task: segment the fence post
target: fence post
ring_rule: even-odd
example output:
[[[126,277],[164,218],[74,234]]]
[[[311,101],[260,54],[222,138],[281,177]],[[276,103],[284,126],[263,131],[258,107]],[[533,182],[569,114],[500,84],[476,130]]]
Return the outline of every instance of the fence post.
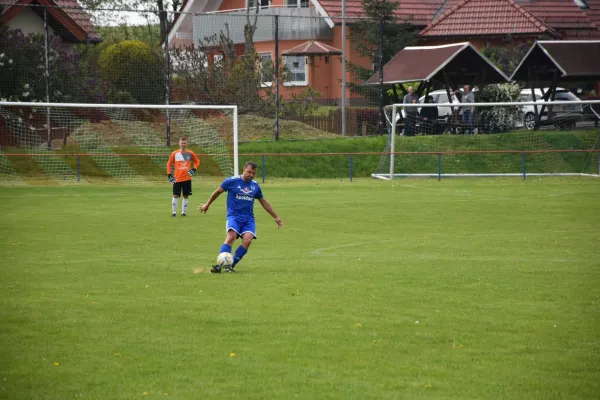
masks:
[[[442,180],[441,179],[441,160],[442,154],[440,153],[438,153],[438,160],[437,164],[438,170],[438,181]]]
[[[384,77],[383,64],[383,54],[384,40],[385,24],[384,19],[385,18],[381,17],[379,23],[379,39],[378,58],[379,80],[379,113],[378,132],[385,132],[386,122],[384,106],[384,94],[385,90],[383,84]]]
[[[170,66],[170,60],[168,30],[168,18],[164,18],[164,32],[166,33],[164,37],[165,64],[165,104],[168,106],[170,103],[170,85],[171,81]],[[166,146],[169,147],[171,143],[170,114],[169,109],[166,109]],[[166,14],[163,10],[161,12]]]
[[[77,155],[77,181],[80,182],[81,174],[81,164],[80,155]]]
[[[48,12],[47,7],[44,7],[44,47],[45,69],[45,79],[46,101],[48,104],[50,101],[50,77],[49,54],[49,35]],[[48,107],[46,111],[46,118],[47,140],[47,146],[49,151],[52,150],[51,133],[50,108]]]
[[[524,151],[522,154],[522,164],[523,176],[523,180],[526,180],[526,154]]]
[[[265,168],[265,156],[263,155],[261,155],[261,167],[262,179],[262,183],[266,182],[265,181],[265,173],[266,175]]]
[[[350,158],[350,182],[352,182],[353,176],[353,156],[351,153]]]
[[[275,135],[274,140],[278,142],[280,131],[280,126],[279,113],[280,109],[279,98],[279,40],[279,16],[275,14],[274,19],[275,53],[275,77],[274,75],[275,81]]]
[[[345,137],[346,131],[346,65],[346,22],[345,18],[346,8],[346,1],[342,0],[341,5],[341,10],[342,14],[341,19],[341,43],[342,47],[341,64],[342,69],[341,86],[341,90],[342,90],[340,102],[341,110],[341,135]]]

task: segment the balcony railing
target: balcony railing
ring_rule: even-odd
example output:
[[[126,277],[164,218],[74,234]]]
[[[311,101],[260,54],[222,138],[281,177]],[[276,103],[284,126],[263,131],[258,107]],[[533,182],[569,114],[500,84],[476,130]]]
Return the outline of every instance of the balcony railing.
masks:
[[[253,36],[253,42],[259,42],[272,41],[276,40],[275,29],[275,16],[279,16],[279,27],[278,40],[332,40],[333,32],[324,18],[319,16],[314,8],[292,8],[282,7],[280,8],[266,8],[259,11],[256,30]],[[203,41],[216,33],[218,37],[221,32],[226,36],[229,31],[229,38],[235,44],[244,43],[244,27],[247,23],[245,10],[232,10],[227,12],[197,15],[193,17],[193,34],[194,42]],[[250,21],[254,22],[254,15],[251,11]]]

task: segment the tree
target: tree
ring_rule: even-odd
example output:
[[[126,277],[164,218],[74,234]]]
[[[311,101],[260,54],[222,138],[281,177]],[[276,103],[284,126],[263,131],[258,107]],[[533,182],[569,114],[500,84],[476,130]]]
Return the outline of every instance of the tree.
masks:
[[[146,34],[143,36],[147,38],[149,44],[154,44],[165,41],[169,24],[173,23],[175,13],[179,12],[182,4],[182,0],[78,0],[93,18],[96,26],[118,26],[124,35],[121,39],[142,39],[139,37],[131,37],[131,28],[129,25],[134,13],[145,21]],[[159,29],[154,29],[158,26]]]
[[[176,86],[185,93],[186,99],[200,103],[209,102],[213,104],[238,104],[240,113],[259,113],[268,105],[261,96],[261,89],[266,81],[266,74],[261,70],[260,59],[254,48],[253,38],[257,28],[259,4],[252,11],[247,4],[246,13],[246,22],[243,29],[244,35],[244,54],[237,55],[233,41],[230,37],[230,28],[227,22],[219,32],[199,40],[195,45],[170,49],[170,54],[174,69]],[[213,58],[215,54],[220,55],[220,59]]]
[[[362,5],[365,17],[359,20],[350,29],[351,46],[363,57],[367,57],[375,67],[375,71],[380,71],[383,67],[398,51],[414,42],[416,37],[416,30],[405,20],[400,22],[396,15],[396,11],[399,6],[398,2],[394,0],[363,0]],[[351,92],[361,95],[370,100],[378,99],[380,117],[377,125],[379,131],[383,131],[386,125],[385,110],[384,111],[385,101],[384,97],[386,93],[382,85],[374,86],[365,86],[364,82],[370,78],[374,72],[370,69],[349,60],[346,65],[352,76],[352,81],[347,85]]]
[[[350,34],[351,46],[363,57],[367,57],[378,70],[403,48],[414,43],[416,39],[416,32],[413,26],[409,24],[407,20],[399,21],[395,13],[399,6],[398,2],[394,0],[363,0],[362,5],[365,17],[360,19],[350,27]],[[362,84],[373,75],[374,71],[349,60],[346,65],[353,78],[348,84],[348,88],[353,92],[371,99],[379,98],[380,88],[371,86],[366,86]]]
[[[493,46],[488,43],[481,49],[483,55],[484,55],[500,69],[509,76],[513,73],[518,65],[527,53],[532,43],[531,41],[525,42],[515,42],[512,37],[508,37],[504,45],[500,46]]]
[[[64,43],[58,36],[50,36],[49,43],[48,75],[46,72],[45,45],[44,35],[36,34],[24,35],[21,30],[9,30],[4,27],[0,27],[0,98],[13,101],[44,101],[48,99],[52,102],[105,102],[107,98],[107,90],[106,83],[100,79],[97,67],[93,59],[95,55],[93,50],[88,49],[83,45],[75,45]],[[50,78],[46,87],[46,77]]]
[[[140,41],[127,40],[111,45],[104,49],[100,55],[98,62],[104,79],[110,83],[109,101],[116,103],[127,103],[134,102],[152,104],[159,104],[164,102],[164,90],[165,80],[163,56],[159,49],[153,49],[147,44]]]

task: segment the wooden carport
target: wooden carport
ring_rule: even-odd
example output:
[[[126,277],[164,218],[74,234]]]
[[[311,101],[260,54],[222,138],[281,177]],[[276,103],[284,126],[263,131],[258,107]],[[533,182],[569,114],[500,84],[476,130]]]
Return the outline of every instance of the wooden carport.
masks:
[[[536,89],[540,89],[543,102],[554,101],[557,87],[561,84],[600,81],[600,40],[591,40],[589,41],[536,41],[532,46],[512,75],[511,80],[523,83],[531,90],[532,96]],[[540,107],[534,104],[535,116],[535,124],[534,129],[538,129],[542,124],[542,119],[547,105],[542,103]],[[598,112],[589,107],[588,112],[598,120]],[[544,85],[548,85],[548,90],[544,90]],[[553,108],[549,104],[547,108]],[[554,123],[550,119],[548,123]]]

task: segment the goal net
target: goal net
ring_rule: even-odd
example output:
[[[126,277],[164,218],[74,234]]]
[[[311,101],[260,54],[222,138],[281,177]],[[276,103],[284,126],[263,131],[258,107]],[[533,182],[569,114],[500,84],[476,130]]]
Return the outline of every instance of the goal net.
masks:
[[[380,179],[391,179],[395,177],[421,176],[430,177],[475,176],[566,175],[599,175],[600,127],[600,101],[556,101],[547,103],[544,108],[540,102],[474,103],[466,107],[462,104],[395,104],[384,108],[388,125],[388,140],[377,168],[372,177]]]
[[[238,173],[237,150],[237,108],[233,106],[181,105],[162,106],[144,105],[33,103],[0,102],[0,181],[47,180],[63,183],[93,181],[97,180],[106,181],[137,183],[166,180],[166,165],[171,151],[177,148],[179,137],[188,137],[188,147],[200,156],[201,166],[195,176],[207,178],[230,176]]]

